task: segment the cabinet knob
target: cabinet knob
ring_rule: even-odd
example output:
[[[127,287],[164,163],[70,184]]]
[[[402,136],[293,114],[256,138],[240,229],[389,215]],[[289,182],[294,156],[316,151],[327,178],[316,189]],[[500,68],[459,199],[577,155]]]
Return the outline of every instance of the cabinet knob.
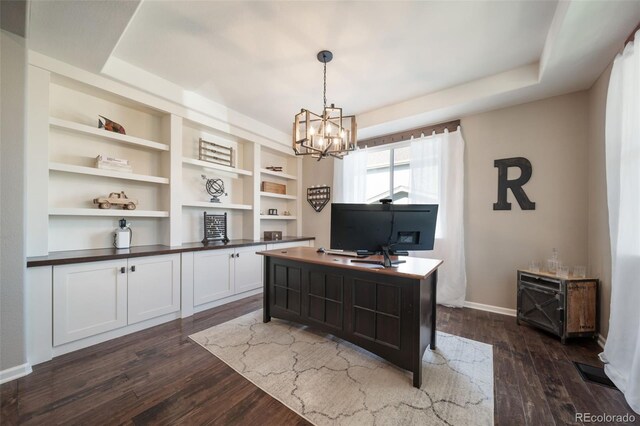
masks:
[[[131,272],[135,272],[136,270],[136,268],[134,264],[132,267],[131,265]]]
[[[124,274],[125,272],[126,274],[126,269],[125,267],[121,267],[120,269],[120,273]]]
[[[230,256],[232,258],[236,257],[234,256],[236,255],[232,253]]]
[[[240,256],[239,252],[237,255],[236,253],[236,257],[239,258]]]

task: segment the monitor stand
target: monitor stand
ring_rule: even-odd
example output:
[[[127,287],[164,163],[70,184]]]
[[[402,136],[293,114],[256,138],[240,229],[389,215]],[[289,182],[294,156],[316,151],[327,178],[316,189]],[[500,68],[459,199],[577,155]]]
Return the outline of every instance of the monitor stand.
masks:
[[[390,246],[382,246],[383,261],[372,260],[368,260],[354,259],[350,261],[353,263],[357,263],[372,264],[381,265],[386,268],[390,268],[402,263],[406,263],[406,260],[391,260],[390,255]]]

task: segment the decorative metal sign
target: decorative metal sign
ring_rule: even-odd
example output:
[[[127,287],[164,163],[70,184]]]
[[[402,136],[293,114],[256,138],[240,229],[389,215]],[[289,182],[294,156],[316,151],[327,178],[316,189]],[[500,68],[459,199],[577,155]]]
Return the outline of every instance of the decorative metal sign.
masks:
[[[212,142],[199,138],[199,160],[209,162],[226,166],[233,167],[233,149],[229,147]]]
[[[330,187],[325,185],[320,186],[313,186],[307,189],[307,200],[316,212],[320,212],[326,205],[330,200]]]
[[[225,243],[229,242],[229,238],[227,236],[227,215],[226,211],[223,215],[208,214],[204,211],[204,238],[201,243],[207,244],[208,242],[221,241]]]
[[[532,165],[528,159],[521,157],[516,157],[512,158],[494,160],[494,167],[498,167],[498,202],[493,205],[493,210],[511,210],[511,203],[507,202],[507,190],[510,189],[515,197],[522,210],[535,210],[535,203],[530,200],[522,187],[529,181],[532,175]],[[518,167],[521,173],[518,179],[508,180],[508,171],[509,167]]]

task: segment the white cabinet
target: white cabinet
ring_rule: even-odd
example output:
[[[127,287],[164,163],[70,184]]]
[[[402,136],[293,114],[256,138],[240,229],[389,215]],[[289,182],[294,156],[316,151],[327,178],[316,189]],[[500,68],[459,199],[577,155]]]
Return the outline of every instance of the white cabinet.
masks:
[[[195,252],[193,258],[193,276],[194,284],[193,291],[194,299],[193,301],[195,306],[214,301],[234,294],[234,289],[232,277],[232,272],[234,249],[224,249],[222,250],[211,250]]]
[[[232,249],[212,250],[195,252],[193,256],[193,307],[216,301],[237,294],[256,289],[262,287],[262,256],[255,254],[257,251],[266,250],[266,244],[257,246],[243,247]]]
[[[296,247],[313,247],[313,240],[307,240],[303,241],[288,242],[278,243],[271,243],[267,245],[267,250],[282,249]]]
[[[240,293],[262,287],[263,277],[263,256],[255,254],[257,251],[264,250],[267,246],[250,246],[236,249],[234,265],[235,271],[235,292]]]
[[[117,260],[55,266],[53,273],[53,342],[55,346],[125,326],[127,322],[127,260]]]
[[[180,310],[180,254],[133,258],[128,260],[128,325]]]
[[[53,345],[57,346],[177,311],[180,309],[180,255],[174,254],[109,261],[103,261],[57,266],[53,267]]]

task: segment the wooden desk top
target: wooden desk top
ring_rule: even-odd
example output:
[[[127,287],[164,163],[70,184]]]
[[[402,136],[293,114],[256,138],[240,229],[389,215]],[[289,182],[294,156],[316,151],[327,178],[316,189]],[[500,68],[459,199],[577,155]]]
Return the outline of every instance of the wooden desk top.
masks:
[[[357,263],[351,262],[354,258],[323,253],[318,253],[315,248],[309,247],[292,247],[294,248],[278,249],[257,252],[257,254],[289,260],[316,264],[324,266],[336,267],[340,268],[378,273],[382,274],[415,279],[422,279],[428,276],[440,266],[443,262],[443,260],[412,257],[404,256],[399,258],[407,262],[392,268],[385,268],[380,265],[376,265]],[[369,256],[366,260],[382,260],[382,256]],[[398,259],[394,255],[391,259]]]

